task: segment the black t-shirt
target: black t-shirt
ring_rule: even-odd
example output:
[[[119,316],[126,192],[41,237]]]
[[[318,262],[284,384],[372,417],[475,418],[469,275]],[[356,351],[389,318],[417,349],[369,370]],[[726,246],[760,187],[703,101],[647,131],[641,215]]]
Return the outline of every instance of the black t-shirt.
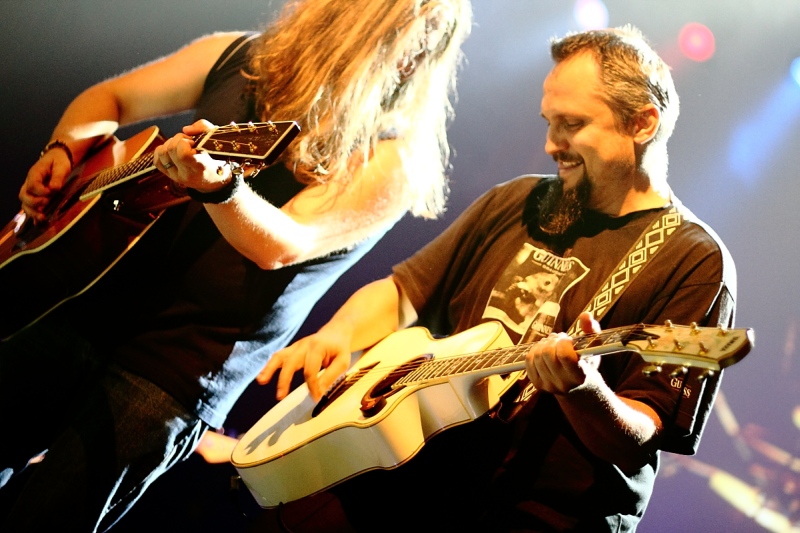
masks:
[[[628,475],[594,456],[577,437],[552,396],[539,393],[509,424],[492,415],[444,432],[427,443],[418,456],[394,472],[371,473],[340,489],[347,509],[359,508],[353,519],[361,527],[385,513],[412,505],[419,514],[428,509],[437,527],[483,530],[529,530],[630,531],[641,518],[652,489],[658,461],[657,454],[639,471]],[[538,198],[553,180],[526,176],[495,187],[477,201],[443,234],[393,271],[418,313],[419,323],[438,335],[451,335],[489,319],[502,321],[515,342],[540,327],[566,331],[646,228],[665,212],[659,208],[616,218],[590,213],[570,243],[547,242],[536,229]],[[603,329],[640,323],[663,324],[667,318],[677,324],[732,325],[736,275],[729,254],[713,233],[681,207],[686,220],[650,261],[601,321]],[[666,373],[653,379],[642,376],[643,360],[635,355],[604,356],[599,369],[610,387],[619,395],[646,403],[658,413],[665,425],[664,449],[693,454],[719,381],[677,383]],[[380,499],[372,499],[364,485],[381,484]],[[536,320],[543,309],[550,309],[551,320]],[[503,401],[514,399],[515,390]]]

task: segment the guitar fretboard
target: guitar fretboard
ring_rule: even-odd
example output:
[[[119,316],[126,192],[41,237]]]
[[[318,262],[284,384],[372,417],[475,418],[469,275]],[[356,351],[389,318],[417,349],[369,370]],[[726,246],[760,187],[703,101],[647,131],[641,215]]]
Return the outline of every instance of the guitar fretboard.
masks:
[[[523,368],[526,355],[536,343],[527,344],[489,350],[471,354],[440,358],[413,363],[419,367],[408,373],[409,367],[398,367],[397,372],[402,373],[408,372],[404,377],[398,379],[394,386],[399,387],[445,378],[454,377],[489,370],[496,372],[519,370]],[[573,347],[578,351],[594,347],[624,344],[632,334],[639,330],[640,326],[633,326],[608,330],[598,334],[590,334],[572,339]]]
[[[117,183],[140,176],[146,173],[156,170],[153,160],[153,153],[151,152],[140,157],[123,164],[101,171],[91,183],[87,186],[80,198],[84,199]]]
[[[242,166],[246,166],[253,171],[247,175],[252,178],[257,172],[273,162],[299,132],[299,128],[294,121],[235,124],[219,127],[191,138],[199,150],[228,159],[229,163],[235,160]],[[156,171],[153,152],[149,152],[126,163],[99,172],[86,187],[81,195],[80,199],[85,200],[115,185]]]

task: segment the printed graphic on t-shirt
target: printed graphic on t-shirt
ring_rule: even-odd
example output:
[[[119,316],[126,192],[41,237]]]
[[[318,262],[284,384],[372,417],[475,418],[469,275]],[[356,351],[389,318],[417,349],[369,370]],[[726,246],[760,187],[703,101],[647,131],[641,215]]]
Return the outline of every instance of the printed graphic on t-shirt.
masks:
[[[588,274],[589,270],[580,260],[574,257],[561,257],[536,247],[529,243],[524,243],[522,248],[511,261],[493,289],[483,315],[483,319],[495,319],[505,324],[509,330],[519,334],[522,342],[533,342],[548,335],[552,331],[555,320],[560,308],[560,301],[565,293]]]

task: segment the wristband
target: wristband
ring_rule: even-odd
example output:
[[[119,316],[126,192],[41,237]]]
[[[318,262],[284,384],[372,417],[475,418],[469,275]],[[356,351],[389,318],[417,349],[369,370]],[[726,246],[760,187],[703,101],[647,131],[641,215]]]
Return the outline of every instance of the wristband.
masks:
[[[189,197],[194,200],[202,203],[215,204],[220,204],[229,201],[235,194],[243,182],[243,172],[236,172],[234,168],[231,174],[231,180],[218,190],[207,192],[202,192],[192,188],[187,188],[186,190]]]
[[[44,156],[46,153],[55,148],[61,148],[66,154],[70,164],[70,168],[74,168],[74,162],[71,150],[63,141],[56,139],[49,142],[42,150],[40,154],[40,158]]]

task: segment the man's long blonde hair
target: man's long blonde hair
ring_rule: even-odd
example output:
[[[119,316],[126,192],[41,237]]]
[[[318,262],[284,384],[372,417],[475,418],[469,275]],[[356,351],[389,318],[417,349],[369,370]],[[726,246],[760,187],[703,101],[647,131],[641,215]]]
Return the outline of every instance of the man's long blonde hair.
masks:
[[[263,120],[297,120],[303,131],[287,152],[285,159],[300,179],[309,183],[335,181],[346,184],[354,165],[362,164],[379,139],[389,136],[401,137],[406,148],[401,151],[404,169],[415,197],[411,210],[416,216],[435,217],[443,211],[447,187],[446,171],[450,160],[445,126],[454,113],[451,98],[455,96],[455,76],[461,57],[461,45],[471,29],[472,14],[469,0],[295,0],[287,3],[279,17],[253,45],[250,67],[254,79],[258,112]]]

